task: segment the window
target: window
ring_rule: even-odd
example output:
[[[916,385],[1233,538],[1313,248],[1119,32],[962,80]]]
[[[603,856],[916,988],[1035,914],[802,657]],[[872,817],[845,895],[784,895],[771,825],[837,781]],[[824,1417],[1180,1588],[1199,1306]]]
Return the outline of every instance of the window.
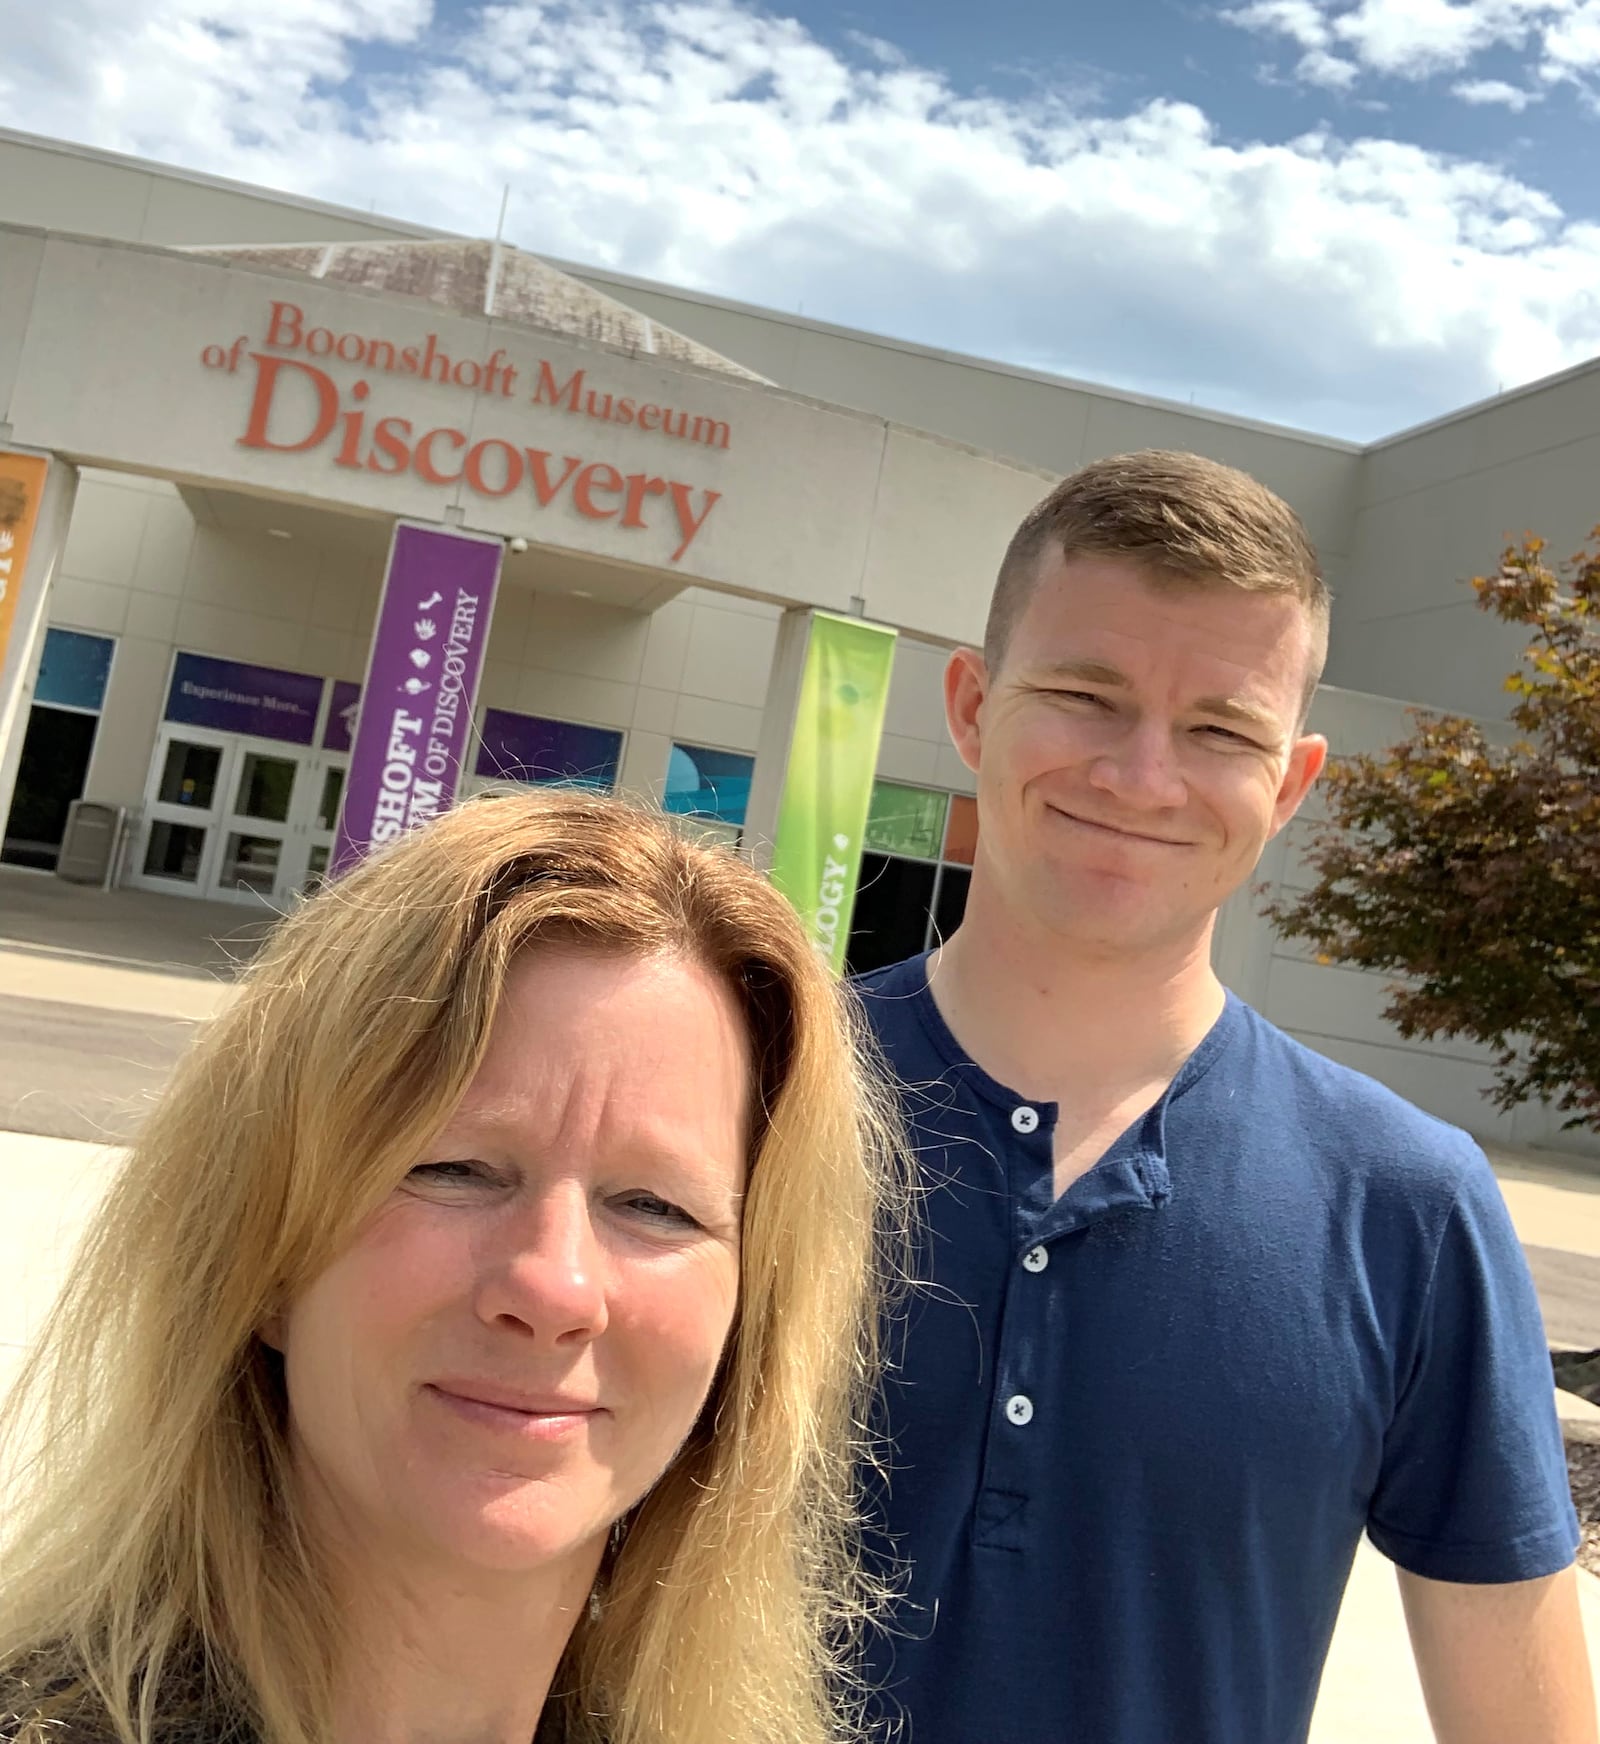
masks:
[[[967,796],[881,781],[874,784],[847,960],[847,968],[854,974],[881,967],[929,948],[958,927],[964,911],[977,835],[976,802]]]
[[[12,802],[6,821],[0,859],[7,863],[51,872],[57,864],[71,804],[83,795],[108,680],[114,646],[113,639],[50,626],[46,632],[36,684],[25,728]]]
[[[623,736],[619,731],[531,716],[490,708],[485,712],[475,772],[480,777],[521,782],[573,786],[608,792],[614,789],[620,765]]]
[[[664,809],[671,814],[708,820],[737,830],[745,821],[755,759],[745,754],[675,743],[671,749],[663,800]]]

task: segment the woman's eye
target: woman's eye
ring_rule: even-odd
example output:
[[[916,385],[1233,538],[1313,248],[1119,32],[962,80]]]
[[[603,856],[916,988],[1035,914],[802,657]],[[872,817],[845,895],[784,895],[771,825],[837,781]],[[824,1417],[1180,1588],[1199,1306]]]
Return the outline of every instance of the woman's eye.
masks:
[[[484,1165],[470,1160],[445,1160],[419,1163],[409,1171],[408,1179],[450,1184],[470,1182],[487,1178],[487,1172]]]
[[[625,1209],[651,1221],[674,1223],[689,1227],[697,1227],[696,1220],[680,1207],[656,1195],[640,1192],[624,1195],[619,1202]]]

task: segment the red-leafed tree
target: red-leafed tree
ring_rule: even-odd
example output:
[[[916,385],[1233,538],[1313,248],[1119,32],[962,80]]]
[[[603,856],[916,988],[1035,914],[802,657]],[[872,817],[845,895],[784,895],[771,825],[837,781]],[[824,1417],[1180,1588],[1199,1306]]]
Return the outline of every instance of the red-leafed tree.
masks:
[[[1406,1037],[1463,1036],[1489,1047],[1497,1058],[1493,1101],[1505,1110],[1532,1098],[1548,1098],[1571,1125],[1600,1129],[1600,531],[1597,526],[1585,551],[1552,568],[1542,539],[1530,536],[1504,552],[1497,572],[1471,581],[1481,608],[1533,632],[1520,668],[1506,679],[1518,740],[1498,747],[1466,718],[1417,712],[1413,736],[1385,753],[1335,759],[1323,781],[1331,820],[1308,851],[1315,887],[1269,904],[1266,912],[1282,934],[1310,942],[1321,960],[1400,975],[1385,1013]]]

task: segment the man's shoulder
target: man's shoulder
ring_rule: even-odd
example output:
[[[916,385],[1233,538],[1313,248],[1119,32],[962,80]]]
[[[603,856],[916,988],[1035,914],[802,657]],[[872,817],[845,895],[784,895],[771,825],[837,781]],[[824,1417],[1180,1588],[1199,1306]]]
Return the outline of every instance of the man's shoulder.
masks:
[[[865,1002],[871,1003],[925,988],[927,980],[927,953],[920,953],[903,960],[852,975],[849,984]]]
[[[849,983],[880,1043],[890,1049],[909,1035],[920,1031],[920,1007],[927,995],[927,955],[921,954],[905,960],[852,976]]]
[[[1427,1112],[1369,1074],[1333,1058],[1284,1031],[1242,1001],[1234,1000],[1243,1042],[1224,1071],[1228,1094],[1256,1113],[1272,1112],[1279,1135],[1293,1134],[1299,1144],[1366,1173],[1393,1172],[1410,1188],[1430,1174],[1448,1191],[1489,1167],[1480,1146],[1467,1132]]]

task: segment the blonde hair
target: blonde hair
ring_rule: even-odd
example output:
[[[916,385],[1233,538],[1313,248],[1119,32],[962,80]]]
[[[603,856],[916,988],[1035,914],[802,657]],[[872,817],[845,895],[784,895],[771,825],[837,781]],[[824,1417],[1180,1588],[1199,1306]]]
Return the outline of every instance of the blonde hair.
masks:
[[[854,1553],[857,1460],[875,1372],[886,1232],[902,1229],[903,1187],[888,1098],[862,1063],[853,1009],[779,894],[731,853],[690,843],[663,818],[589,796],[527,793],[470,802],[372,860],[292,913],[181,1066],[112,1187],[0,1424],[18,1469],[3,1507],[8,1541],[0,1590],[0,1691],[22,1689],[21,1744],[56,1738],[52,1715],[129,1744],[152,1744],[188,1683],[256,1729],[264,1744],[325,1744],[338,1621],[318,1559],[293,1513],[281,1362],[258,1331],[338,1254],[460,1099],[481,1060],[509,966],[519,952],[555,940],[626,953],[681,953],[727,980],[746,1018],[757,1080],[736,1321],[705,1411],[687,1446],[630,1519],[568,1648],[539,1733],[577,1744],[824,1744],[851,1730],[853,1653],[871,1598]]]
[[[1155,584],[1188,588],[1216,586],[1295,597],[1306,610],[1312,629],[1312,661],[1304,699],[1308,706],[1326,658],[1331,600],[1314,548],[1299,517],[1278,495],[1244,472],[1189,452],[1149,450],[1099,459],[1066,478],[1025,517],[1007,548],[991,600],[982,650],[990,673],[1000,670],[1010,638],[1032,597],[1044,555],[1121,557],[1146,569]]]

